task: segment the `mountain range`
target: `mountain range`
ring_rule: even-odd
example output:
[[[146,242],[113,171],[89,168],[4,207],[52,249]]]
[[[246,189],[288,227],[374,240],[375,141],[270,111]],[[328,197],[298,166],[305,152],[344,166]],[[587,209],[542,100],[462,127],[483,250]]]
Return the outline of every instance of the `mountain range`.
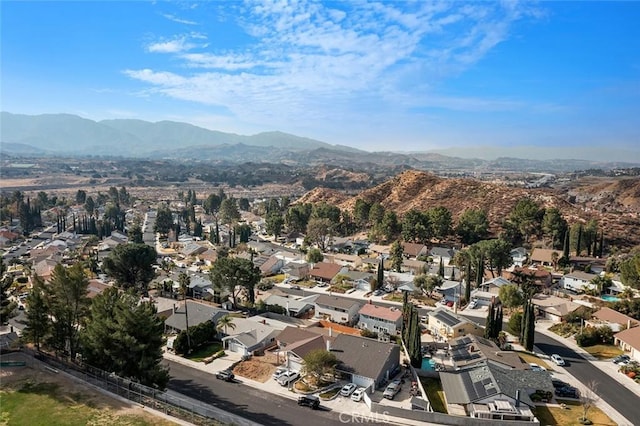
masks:
[[[168,121],[152,122],[130,119],[120,119],[96,121],[69,114],[26,115],[1,112],[0,150],[4,155],[29,156],[95,156],[187,160],[191,161],[258,162],[281,163],[293,165],[317,165],[328,164],[344,167],[373,165],[403,167],[444,172],[475,171],[486,172],[510,170],[528,172],[565,172],[595,168],[620,168],[638,166],[632,163],[587,161],[583,160],[539,160],[502,157],[495,160],[461,158],[430,152],[370,152],[340,145],[333,145],[320,141],[276,131],[260,133],[248,136],[205,129],[187,123]]]

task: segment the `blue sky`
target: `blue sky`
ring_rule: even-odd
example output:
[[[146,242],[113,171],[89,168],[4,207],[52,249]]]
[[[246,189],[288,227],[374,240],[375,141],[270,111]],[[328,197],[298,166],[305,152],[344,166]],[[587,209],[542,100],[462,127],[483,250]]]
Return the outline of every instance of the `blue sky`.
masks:
[[[130,118],[183,121],[215,130],[245,134],[275,130],[368,150],[404,151],[447,150],[452,153],[481,156],[510,153],[543,158],[560,157],[640,160],[640,69],[640,2],[434,2],[419,1],[355,2],[189,2],[1,1],[1,109],[8,112],[31,114],[66,112],[93,119]]]

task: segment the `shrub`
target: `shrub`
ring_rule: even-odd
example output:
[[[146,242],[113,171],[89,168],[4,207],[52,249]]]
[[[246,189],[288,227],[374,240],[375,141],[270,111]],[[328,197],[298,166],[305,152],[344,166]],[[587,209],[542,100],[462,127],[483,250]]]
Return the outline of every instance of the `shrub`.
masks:
[[[361,332],[360,331],[362,337],[372,338],[376,338],[378,337],[378,333],[367,329],[362,329]]]
[[[608,326],[601,327],[588,327],[584,329],[581,333],[576,334],[575,338],[578,345],[582,347],[586,346],[590,346],[598,344],[609,344],[613,343],[613,333],[612,329]]]
[[[521,328],[522,318],[523,317],[522,312],[518,311],[512,314],[508,322],[508,331],[512,334],[518,336],[520,333]]]

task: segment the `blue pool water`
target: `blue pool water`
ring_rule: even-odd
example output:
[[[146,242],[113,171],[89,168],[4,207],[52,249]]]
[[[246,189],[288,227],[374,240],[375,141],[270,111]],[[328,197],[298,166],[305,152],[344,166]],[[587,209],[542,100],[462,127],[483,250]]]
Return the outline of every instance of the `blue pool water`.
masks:
[[[614,296],[608,295],[604,295],[600,297],[602,298],[601,299],[608,302],[616,302],[620,300],[619,298]]]
[[[424,370],[435,370],[435,362],[433,359],[429,358],[423,358],[421,368]]]

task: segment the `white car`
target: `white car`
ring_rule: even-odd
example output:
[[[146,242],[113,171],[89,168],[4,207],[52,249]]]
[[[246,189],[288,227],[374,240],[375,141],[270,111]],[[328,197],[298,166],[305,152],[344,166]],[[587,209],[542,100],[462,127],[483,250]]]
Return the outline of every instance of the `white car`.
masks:
[[[561,356],[557,354],[553,354],[552,356],[551,354],[551,359],[555,364],[559,366],[563,366],[565,365],[565,361],[564,360]]]
[[[351,400],[358,402],[362,400],[365,392],[365,388],[363,387],[361,387],[357,389],[351,394]]]
[[[281,375],[277,380],[278,383],[282,386],[287,386],[294,382],[295,381],[300,377],[298,372],[293,371],[287,371]]]
[[[529,363],[530,369],[533,371],[546,371],[546,368],[543,367],[535,363]]]
[[[471,300],[471,301],[468,306],[469,309],[475,309],[477,306],[477,301],[478,300],[475,299]]]
[[[345,396],[349,396],[357,389],[357,385],[356,385],[353,383],[349,383],[349,384],[344,385],[340,392],[340,395]]]
[[[401,388],[402,387],[398,384],[396,383],[392,383],[387,386],[387,387],[383,393],[383,397],[387,399],[394,399],[395,396],[400,392]]]
[[[288,370],[287,369],[283,367],[277,367],[275,371],[272,376],[273,379],[276,380],[284,373]]]

